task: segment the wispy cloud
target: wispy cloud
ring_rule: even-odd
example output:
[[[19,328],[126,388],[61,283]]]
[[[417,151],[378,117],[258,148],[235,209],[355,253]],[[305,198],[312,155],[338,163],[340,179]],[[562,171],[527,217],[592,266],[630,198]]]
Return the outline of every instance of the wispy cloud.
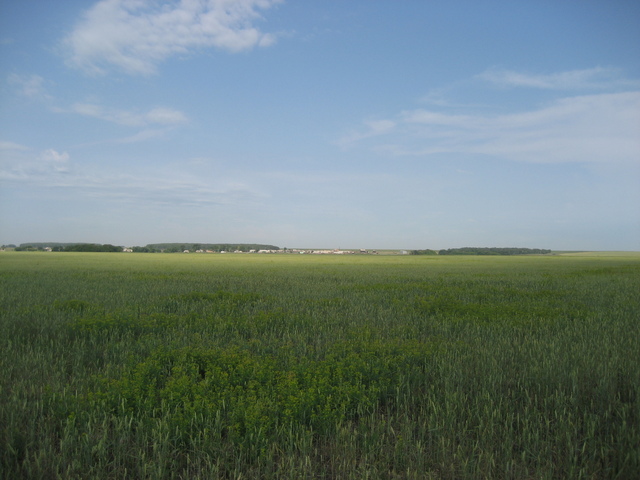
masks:
[[[126,144],[130,144],[147,141],[152,139],[161,137],[167,133],[169,129],[167,128],[158,128],[154,129],[148,128],[140,131],[133,135],[104,142],[100,143]]]
[[[23,145],[8,141],[0,141],[0,152],[5,151],[28,150],[28,147],[27,147]]]
[[[596,67],[590,69],[574,70],[549,74],[535,74],[495,68],[488,69],[474,78],[482,80],[503,87],[522,87],[542,89],[557,90],[596,89],[623,87],[640,87],[640,82],[627,80],[621,77],[620,73],[617,69]]]
[[[45,82],[44,78],[38,75],[24,75],[12,74],[7,77],[7,83],[17,88],[19,94],[33,100],[47,101],[50,110],[56,113],[70,113],[90,117],[125,126],[142,128],[144,129],[135,135],[114,141],[116,143],[131,143],[141,141],[160,136],[166,132],[168,128],[189,122],[186,114],[178,110],[162,106],[155,107],[146,111],[121,109],[105,106],[95,103],[78,102],[68,107],[54,106],[55,98],[47,93],[44,86]],[[161,128],[144,128],[146,127],[163,127]],[[5,145],[2,149],[7,149]]]
[[[623,92],[562,98],[547,106],[523,112],[499,115],[487,115],[475,114],[457,115],[421,109],[400,112],[392,121],[396,125],[392,132],[381,130],[367,126],[359,136],[353,135],[343,143],[353,145],[368,141],[370,147],[378,151],[397,156],[408,155],[429,155],[439,153],[459,153],[492,155],[515,161],[543,163],[579,162],[592,163],[640,163],[640,92]]]
[[[48,149],[41,153],[41,160],[52,169],[57,172],[67,172],[69,169],[69,163],[70,157],[67,152],[59,152],[53,149]]]
[[[364,122],[366,128],[364,130],[351,132],[338,141],[337,144],[343,146],[347,146],[353,143],[369,138],[389,133],[395,128],[397,122],[387,119],[381,119],[377,120],[368,120]]]
[[[104,107],[98,104],[86,103],[77,103],[71,106],[70,111],[74,113],[95,118],[122,125],[136,127],[142,127],[150,125],[175,125],[187,122],[187,118],[185,114],[179,111],[164,107],[158,107],[145,112],[137,112]]]
[[[161,2],[157,0],[102,0],[86,12],[75,28],[63,41],[63,47],[67,53],[69,64],[91,73],[104,74],[107,67],[115,67],[129,74],[153,74],[158,64],[173,55],[189,53],[193,48],[214,47],[231,52],[237,52],[257,47],[269,46],[277,40],[273,34],[263,33],[252,24],[260,18],[259,10],[267,9],[283,0],[178,0]]]
[[[35,179],[52,178],[56,178],[60,175],[67,174],[70,170],[71,165],[69,152],[60,152],[54,149],[47,149],[40,152],[36,152],[26,146],[4,141],[0,143],[0,180],[9,181],[31,181]]]
[[[49,100],[52,98],[46,91],[44,78],[38,75],[33,74],[29,75],[22,75],[13,73],[8,76],[7,80],[9,84],[17,88],[19,93],[25,97],[36,100]]]
[[[140,208],[154,206],[205,206],[218,205],[256,208],[264,201],[265,195],[261,190],[252,186],[251,182],[239,181],[232,175],[210,177],[198,169],[191,172],[179,165],[168,168],[157,169],[152,172],[129,169],[125,172],[94,165],[82,165],[82,162],[73,162],[68,152],[51,149],[40,151],[8,141],[0,141],[0,182],[6,185],[20,185],[24,187],[39,189],[48,188],[62,189],[79,194],[84,198],[98,198],[121,203],[135,205]]]
[[[249,187],[230,182],[221,181],[216,184],[212,184],[187,175],[178,175],[173,174],[170,178],[159,175],[151,176],[124,174],[97,175],[77,177],[72,183],[66,183],[66,187],[81,191],[88,197],[108,199],[114,201],[133,204],[139,207],[159,206],[181,206],[204,207],[214,205],[226,206],[239,205],[250,205],[257,206],[261,200],[260,195]]]

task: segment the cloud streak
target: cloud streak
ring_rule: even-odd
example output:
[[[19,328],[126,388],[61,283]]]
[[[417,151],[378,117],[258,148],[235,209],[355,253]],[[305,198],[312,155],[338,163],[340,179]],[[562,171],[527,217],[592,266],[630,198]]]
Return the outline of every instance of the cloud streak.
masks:
[[[338,145],[343,146],[347,146],[355,142],[358,142],[365,139],[389,133],[396,127],[396,122],[388,119],[381,120],[368,120],[364,122],[366,128],[364,131],[354,132],[346,136],[337,142]]]
[[[8,141],[0,141],[0,153],[3,151],[21,151],[28,150],[28,147],[27,147],[23,145]]]
[[[640,82],[634,82],[620,78],[618,70],[609,68],[596,67],[589,69],[575,70],[550,74],[533,74],[495,68],[489,69],[475,77],[479,79],[501,87],[520,87],[551,90],[601,89],[607,88],[630,87],[636,88],[640,86]]]
[[[0,182],[5,185],[20,186],[33,189],[54,189],[72,191],[86,199],[102,199],[144,208],[156,206],[169,207],[189,206],[194,207],[220,206],[257,208],[264,200],[265,194],[249,184],[235,180],[231,177],[222,177],[210,178],[200,172],[189,173],[178,167],[167,169],[160,169],[152,174],[132,170],[125,172],[74,164],[68,152],[49,149],[39,152],[25,146],[6,141],[0,141]]]
[[[69,64],[93,74],[105,74],[108,67],[114,67],[129,74],[139,74],[146,75],[154,73],[159,63],[174,55],[184,55],[197,48],[215,47],[230,52],[238,52],[256,47],[264,47],[273,44],[277,38],[272,34],[263,33],[252,24],[261,17],[258,11],[270,8],[283,0],[186,0],[163,2],[156,0],[102,0],[86,12],[74,29],[62,42]]]
[[[187,122],[187,118],[185,114],[179,111],[164,107],[158,107],[142,113],[138,112],[108,108],[96,104],[84,103],[76,103],[71,108],[71,112],[82,115],[95,118],[122,125],[134,127],[142,127],[150,125],[162,125],[167,126],[181,124]]]
[[[640,92],[623,92],[562,98],[547,106],[529,111],[501,115],[451,114],[422,109],[404,111],[391,121],[395,126],[392,130],[378,129],[370,125],[360,135],[350,135],[341,141],[343,145],[356,145],[368,142],[374,150],[397,156],[424,156],[442,153],[455,153],[491,155],[514,161],[536,163],[563,163],[567,162],[640,164]]]

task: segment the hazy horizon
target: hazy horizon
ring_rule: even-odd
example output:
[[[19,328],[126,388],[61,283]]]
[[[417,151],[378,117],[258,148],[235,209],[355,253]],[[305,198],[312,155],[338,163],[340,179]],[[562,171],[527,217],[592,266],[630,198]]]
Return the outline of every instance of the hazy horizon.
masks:
[[[56,2],[2,2],[0,12],[0,244],[20,244],[38,239],[133,246],[159,242],[179,243],[183,237],[232,240],[301,248],[437,249],[496,246],[589,251],[640,251],[640,56],[640,2],[505,2],[444,2],[240,0],[166,0],[63,0]]]
[[[516,248],[550,250],[551,252],[578,253],[640,253],[640,250],[596,250],[544,248],[528,245],[499,245],[483,246],[471,245],[436,247],[425,246],[418,248],[399,247],[383,248],[376,248],[375,246],[363,247],[362,246],[356,247],[351,246],[341,247],[330,245],[319,246],[319,245],[294,246],[278,245],[268,242],[263,243],[249,242],[149,242],[144,244],[135,244],[113,243],[107,244],[125,248],[138,247],[145,247],[154,245],[177,244],[188,246],[197,245],[235,245],[239,246],[254,245],[273,246],[279,249],[296,250],[323,250],[354,251],[365,250],[368,252],[401,251],[424,250],[432,250],[437,252],[442,250],[468,248]],[[40,246],[50,244],[62,244],[66,245],[87,244],[105,245],[105,242],[55,242],[27,242],[4,244],[2,246],[13,245],[18,247],[35,246]]]

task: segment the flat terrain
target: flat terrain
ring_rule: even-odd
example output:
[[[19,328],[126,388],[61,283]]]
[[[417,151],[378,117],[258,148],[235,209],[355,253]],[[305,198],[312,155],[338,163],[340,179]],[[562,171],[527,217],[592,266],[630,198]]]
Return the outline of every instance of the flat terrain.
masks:
[[[503,478],[636,478],[640,465],[640,255],[627,253],[507,257],[238,255],[0,252],[0,478],[414,478],[418,479]]]

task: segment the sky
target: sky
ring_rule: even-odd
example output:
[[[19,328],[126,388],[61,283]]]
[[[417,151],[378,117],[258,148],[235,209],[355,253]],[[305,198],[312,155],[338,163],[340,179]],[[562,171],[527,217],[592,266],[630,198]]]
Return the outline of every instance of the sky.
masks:
[[[292,248],[442,249],[467,246],[547,248],[557,250],[640,250],[640,3],[636,0],[455,0],[100,0],[0,0],[0,244],[39,242],[88,242],[130,246],[164,242],[263,243]]]

